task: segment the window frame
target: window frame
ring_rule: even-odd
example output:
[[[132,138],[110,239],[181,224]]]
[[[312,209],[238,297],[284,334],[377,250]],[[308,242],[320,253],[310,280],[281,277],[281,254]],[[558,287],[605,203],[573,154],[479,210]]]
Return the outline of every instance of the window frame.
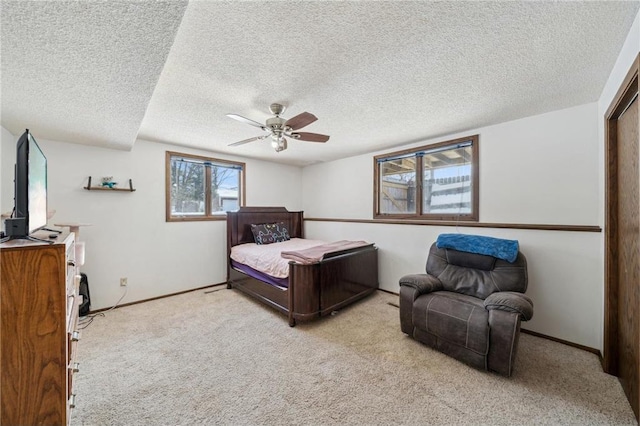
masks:
[[[479,134],[469,136],[422,146],[414,148],[377,155],[373,159],[374,172],[373,193],[373,219],[432,221],[462,221],[479,222]],[[461,214],[443,213],[445,214],[423,213],[423,184],[424,174],[423,157],[417,154],[422,152],[428,155],[429,151],[440,150],[450,146],[452,150],[458,145],[471,142],[471,212]],[[416,213],[381,213],[380,195],[381,161],[398,157],[410,156],[416,154]]]
[[[227,166],[232,165],[240,168],[239,197],[239,207],[246,206],[246,163],[240,162],[178,152],[170,151],[166,151],[165,160],[165,210],[166,222],[206,221],[226,220],[226,212],[218,213],[211,212],[211,167],[205,167],[208,163],[212,165]],[[171,162],[174,157],[179,157],[194,160],[194,162],[201,162],[205,166],[204,189],[204,202],[205,210],[204,215],[192,216],[176,216],[171,214]]]

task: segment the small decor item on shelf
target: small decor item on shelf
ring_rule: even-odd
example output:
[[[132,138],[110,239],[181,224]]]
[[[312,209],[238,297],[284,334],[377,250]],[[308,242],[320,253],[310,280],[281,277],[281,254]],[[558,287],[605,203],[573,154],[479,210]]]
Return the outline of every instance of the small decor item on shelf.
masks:
[[[113,176],[102,177],[102,185],[103,187],[114,188],[117,184],[117,182],[113,182]]]

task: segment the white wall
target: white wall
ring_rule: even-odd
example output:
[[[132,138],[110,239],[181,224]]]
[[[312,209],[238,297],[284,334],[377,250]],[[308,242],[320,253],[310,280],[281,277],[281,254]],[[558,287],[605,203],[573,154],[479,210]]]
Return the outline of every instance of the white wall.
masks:
[[[373,212],[373,156],[379,154],[480,133],[480,217],[482,222],[598,225],[598,174],[593,172],[598,166],[596,103],[576,107],[461,133],[385,151],[304,167],[304,180],[303,201],[306,217],[371,219]]]
[[[124,292],[119,285],[120,277],[128,277],[128,293],[122,303],[142,300],[226,281],[226,221],[184,222],[165,222],[165,154],[167,150],[190,153],[246,162],[247,193],[246,197],[248,205],[281,205],[293,210],[301,209],[301,168],[248,159],[228,157],[209,152],[138,140],[131,152],[119,151],[39,139],[34,133],[48,160],[49,207],[57,211],[50,223],[67,222],[91,223],[92,226],[81,228],[80,239],[86,242],[86,261],[82,269],[89,277],[93,309],[112,306]],[[15,158],[15,137],[9,137],[3,128],[2,139],[2,198],[1,211],[11,210],[12,204],[12,173]],[[133,193],[123,192],[87,191],[83,189],[90,175],[97,179],[103,176],[112,176],[123,185],[130,177],[136,189]]]
[[[4,128],[0,126],[0,183],[0,213],[4,214],[10,212],[14,206],[13,197],[14,192],[13,187],[13,183],[15,156],[15,143],[18,139]],[[4,224],[2,224],[2,229],[4,232]]]
[[[603,117],[624,79],[632,64],[640,52],[640,11],[636,17],[609,77],[598,102],[599,110]],[[602,122],[602,130],[604,130],[604,122]]]
[[[480,138],[480,222],[487,222],[581,225],[599,225],[598,160],[598,108],[596,103],[584,105],[426,141],[423,145],[478,133]],[[527,293],[535,303],[534,320],[524,324],[524,328],[598,349],[601,343],[602,282],[599,272],[601,265],[601,233],[401,225],[313,222],[305,224],[307,238],[330,239],[352,238],[373,241],[379,248],[380,287],[398,293],[398,280],[402,275],[424,271],[428,249],[439,233],[452,232],[485,235],[518,240],[528,260],[530,281]],[[306,217],[329,218],[371,219],[373,214],[373,156],[382,152],[364,155],[303,168],[303,204]],[[412,144],[394,150],[422,145]]]

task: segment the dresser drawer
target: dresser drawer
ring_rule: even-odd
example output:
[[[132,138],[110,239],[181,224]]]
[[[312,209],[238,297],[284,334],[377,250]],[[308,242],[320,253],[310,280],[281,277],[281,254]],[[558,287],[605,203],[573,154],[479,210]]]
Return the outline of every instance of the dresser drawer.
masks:
[[[67,287],[66,323],[68,331],[73,331],[72,328],[75,328],[77,321],[79,313],[79,306],[82,301],[79,292],[80,275],[74,275],[72,280],[73,284],[69,287]]]
[[[80,337],[80,332],[78,329],[78,322],[79,306],[81,297],[78,293],[78,288],[80,279],[80,275],[73,275],[73,283],[71,292],[67,294],[67,312],[66,319],[67,341],[67,409],[67,419],[70,418],[71,411],[75,405],[75,396],[73,388],[73,376],[78,370],[78,364],[76,360],[77,343]]]
[[[74,294],[78,292],[80,277],[77,273],[77,269],[74,265],[73,261],[71,265],[67,265],[66,276],[66,295],[70,295]]]

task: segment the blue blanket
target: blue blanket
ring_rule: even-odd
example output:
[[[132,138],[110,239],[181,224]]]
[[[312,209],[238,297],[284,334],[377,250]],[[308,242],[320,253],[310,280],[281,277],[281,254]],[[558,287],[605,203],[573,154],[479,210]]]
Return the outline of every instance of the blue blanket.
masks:
[[[454,234],[440,234],[437,239],[436,244],[437,248],[447,248],[467,252],[492,256],[513,263],[517,257],[519,248],[519,244],[517,240],[510,240],[476,235]]]

